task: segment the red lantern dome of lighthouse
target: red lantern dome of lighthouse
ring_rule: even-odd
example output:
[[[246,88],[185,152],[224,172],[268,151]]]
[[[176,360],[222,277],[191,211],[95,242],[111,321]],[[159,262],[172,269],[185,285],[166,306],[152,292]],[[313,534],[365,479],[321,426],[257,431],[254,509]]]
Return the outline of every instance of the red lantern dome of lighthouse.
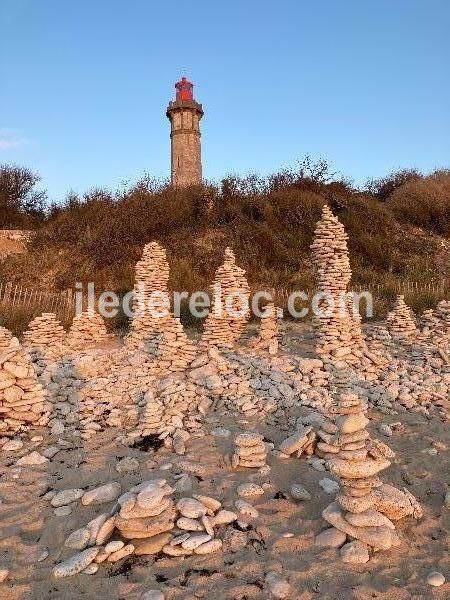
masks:
[[[182,77],[182,79],[175,84],[176,92],[176,100],[187,101],[193,101],[193,87],[194,87],[193,83],[189,81],[186,77]]]

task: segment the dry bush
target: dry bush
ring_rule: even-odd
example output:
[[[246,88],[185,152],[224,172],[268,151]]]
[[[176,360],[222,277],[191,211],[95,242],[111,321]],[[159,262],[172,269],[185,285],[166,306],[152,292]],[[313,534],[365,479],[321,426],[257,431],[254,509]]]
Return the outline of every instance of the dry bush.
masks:
[[[450,171],[438,171],[425,178],[411,181],[395,190],[388,200],[387,205],[394,215],[400,221],[405,222],[439,234],[446,237],[450,237]]]

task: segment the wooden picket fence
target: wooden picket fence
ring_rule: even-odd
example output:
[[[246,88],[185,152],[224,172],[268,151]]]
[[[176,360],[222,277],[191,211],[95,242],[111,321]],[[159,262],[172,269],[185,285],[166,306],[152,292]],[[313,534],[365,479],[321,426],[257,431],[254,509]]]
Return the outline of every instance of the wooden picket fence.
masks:
[[[54,312],[61,318],[71,318],[75,313],[76,306],[75,299],[75,292],[69,289],[63,292],[51,292],[28,288],[11,282],[0,282],[0,307],[28,309],[32,313],[45,312]],[[407,281],[399,282],[388,288],[380,284],[355,285],[351,287],[351,291],[357,292],[370,291],[374,297],[396,294],[405,294],[410,299],[423,294],[428,294],[439,300],[450,298],[450,282],[446,280],[424,283]],[[290,295],[295,292],[303,291],[310,299],[316,290],[310,289],[265,288],[277,305],[285,306]],[[254,293],[260,290],[253,290]]]
[[[426,282],[409,281],[397,281],[393,285],[387,286],[375,283],[350,285],[348,291],[359,293],[366,291],[371,293],[375,298],[388,296],[392,294],[403,294],[409,298],[414,298],[424,294],[432,296],[440,300],[450,298],[450,280],[445,280]],[[281,306],[285,305],[288,299],[293,293],[303,291],[310,299],[317,290],[313,288],[299,289],[291,288],[267,288],[266,290],[271,296],[275,303]]]
[[[63,317],[68,317],[73,316],[75,309],[75,296],[73,290],[68,290],[58,293],[32,289],[10,282],[0,282],[0,306],[11,308],[29,309],[34,312],[51,312]]]

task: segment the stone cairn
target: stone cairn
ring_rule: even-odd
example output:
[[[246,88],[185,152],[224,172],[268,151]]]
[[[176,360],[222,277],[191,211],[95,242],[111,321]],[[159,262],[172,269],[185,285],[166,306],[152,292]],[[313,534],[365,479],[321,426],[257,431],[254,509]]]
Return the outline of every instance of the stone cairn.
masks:
[[[314,240],[311,246],[313,263],[316,267],[318,290],[328,295],[334,305],[327,315],[315,315],[313,321],[317,328],[317,342],[316,349],[319,355],[330,360],[343,360],[352,365],[356,365],[361,362],[362,351],[367,350],[364,343],[359,321],[348,310],[347,288],[351,278],[351,272],[347,244],[348,237],[343,226],[325,204],[322,212],[322,216],[315,229]],[[327,312],[328,307],[325,301],[320,308]]]
[[[268,351],[269,354],[273,356],[277,354],[281,338],[279,326],[278,309],[273,303],[268,303],[266,306],[262,315],[258,337],[252,342],[251,347],[254,350],[259,350]]]
[[[446,369],[450,364],[450,301],[443,300],[439,302],[435,310],[429,309],[424,311],[421,316],[419,323],[420,334],[417,337],[420,344],[426,347],[430,356],[437,353],[442,361],[446,365]]]
[[[225,248],[224,263],[217,269],[213,284],[213,297],[212,308],[205,322],[204,331],[201,341],[201,347],[206,348],[212,345],[221,348],[232,348],[239,339],[243,332],[249,316],[248,302],[251,290],[245,277],[245,271],[236,265],[235,255],[230,248]],[[230,307],[232,312],[241,312],[240,316],[230,314]],[[227,298],[230,304],[227,308]]]
[[[435,313],[437,323],[433,330],[433,340],[436,345],[450,351],[450,301],[443,300],[438,303]]]
[[[145,352],[130,352],[125,348],[113,349],[92,349],[73,361],[74,370],[83,382],[78,394],[79,402],[80,424],[82,429],[81,438],[87,439],[107,427],[119,427],[123,433],[129,429],[135,429],[139,420],[139,412],[145,391],[154,385],[155,378],[154,371],[154,365]]]
[[[12,339],[12,334],[7,328],[0,326],[0,351],[9,347],[10,343]]]
[[[163,312],[163,306],[157,296],[161,294],[168,299],[169,267],[165,250],[156,242],[152,242],[144,246],[141,260],[137,262],[135,269],[135,281],[133,293],[133,308],[135,315],[131,323],[130,332],[125,340],[128,348],[136,350],[144,350],[155,355],[161,335],[165,330],[171,315],[163,316],[158,316],[151,311],[152,306],[156,312]]]
[[[168,371],[170,372],[185,371],[195,358],[196,353],[196,349],[194,345],[188,338],[179,319],[174,317],[166,323],[158,348],[156,357],[159,369],[164,372]]]
[[[54,313],[42,313],[42,315],[32,320],[24,334],[24,347],[28,349],[34,361],[50,359],[54,360],[62,357],[65,348],[66,332]]]
[[[450,300],[442,300],[437,304],[436,311],[436,317],[439,323],[438,328],[446,332],[447,335],[450,335]]]
[[[386,320],[387,327],[392,336],[398,340],[407,340],[416,336],[417,332],[414,316],[412,311],[405,302],[403,295],[398,295],[392,311],[388,313]]]
[[[258,433],[243,433],[238,435],[235,440],[235,450],[231,460],[231,464],[233,468],[241,467],[252,468],[260,468],[266,465],[267,453],[267,449],[264,440],[264,436]]]
[[[164,416],[164,405],[160,398],[156,399],[152,390],[148,390],[145,394],[144,401],[145,399],[145,406],[139,424],[139,436],[144,437],[151,435],[161,435],[164,422],[163,418]]]
[[[48,423],[51,406],[46,402],[46,393],[38,380],[31,362],[27,354],[22,348],[16,338],[11,337],[9,345],[0,349],[0,435],[10,435],[26,429],[27,426],[43,426]]]
[[[105,513],[94,519],[83,528],[73,532],[66,540],[65,547],[80,551],[54,567],[53,576],[58,578],[76,575],[81,572],[95,573],[100,563],[113,563],[131,555],[154,555],[161,552],[170,557],[197,555],[206,555],[219,551],[222,547],[224,541],[216,536],[216,528],[229,524],[237,520],[237,515],[233,512],[222,509],[219,501],[210,497],[199,495],[181,498],[176,502],[173,497],[174,489],[168,485],[164,479],[153,479],[138,485],[120,496],[111,513]],[[95,496],[96,489],[85,494]]]
[[[142,438],[149,435],[156,435],[163,441],[167,447],[171,447],[178,454],[184,454],[186,443],[192,435],[198,435],[203,429],[202,419],[211,405],[211,400],[192,382],[187,379],[184,374],[175,374],[156,381],[153,389],[148,389],[144,397],[145,405],[142,412],[137,429],[129,434],[130,439]]]
[[[438,320],[433,309],[425,309],[422,314],[419,321],[419,328],[422,334],[425,338],[431,336],[434,330],[438,324]]]
[[[377,494],[377,490],[383,485],[377,474],[389,466],[393,453],[386,445],[376,440],[370,440],[366,427],[369,421],[366,416],[367,406],[354,394],[341,394],[334,409],[336,416],[334,424],[331,420],[326,420],[322,423],[319,435],[321,441],[318,446],[327,460],[327,465],[332,474],[339,478],[341,487],[335,501],[322,512],[323,517],[333,528],[321,533],[316,539],[316,545],[343,545],[348,535],[353,540],[341,547],[341,557],[345,562],[366,563],[369,559],[369,550],[386,550],[399,543],[394,524],[378,507],[383,507],[384,492]],[[410,495],[414,502],[410,501],[411,513],[421,511],[414,498]]]
[[[75,315],[67,337],[67,343],[70,348],[74,350],[83,350],[102,342],[107,339],[107,332],[104,321],[101,315],[91,310],[87,310]]]

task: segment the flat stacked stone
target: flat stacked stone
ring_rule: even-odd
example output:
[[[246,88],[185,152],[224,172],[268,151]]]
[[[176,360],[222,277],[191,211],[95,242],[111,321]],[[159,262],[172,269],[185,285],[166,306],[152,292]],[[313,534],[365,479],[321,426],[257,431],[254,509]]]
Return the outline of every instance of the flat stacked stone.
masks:
[[[64,353],[65,349],[66,333],[64,328],[54,313],[42,313],[42,315],[32,320],[24,334],[24,345],[37,360],[40,356],[44,359],[59,359]]]
[[[277,355],[281,338],[279,326],[278,309],[273,303],[268,303],[265,308],[261,318],[260,327],[257,339],[250,345],[253,350],[263,350],[268,351],[270,355]]]
[[[343,226],[328,207],[324,205],[321,220],[317,223],[311,248],[312,252],[312,258],[316,271],[318,291],[326,295],[333,304],[331,308],[325,300],[319,306],[326,314],[314,315],[313,322],[317,329],[317,340],[316,349],[319,356],[333,360],[344,360],[352,365],[360,365],[363,354],[367,352],[358,316],[354,316],[348,309],[349,301],[347,290],[351,277],[351,272],[347,242],[348,237]]]
[[[163,298],[169,299],[168,288],[169,266],[165,249],[156,242],[152,242],[144,246],[141,259],[137,263],[135,269],[135,282],[133,292],[133,306],[134,316],[132,320],[129,333],[126,339],[126,343],[129,348],[137,350],[144,350],[152,354],[156,352],[160,339],[170,315],[163,315],[167,310]]]
[[[65,547],[79,550],[78,554],[74,555],[55,566],[52,574],[56,577],[71,576],[81,572],[93,574],[100,563],[113,563],[133,554],[138,556],[155,555],[161,552],[168,556],[175,557],[195,555],[209,555],[222,549],[223,541],[216,535],[221,528],[236,521],[238,517],[236,513],[222,509],[221,502],[214,498],[202,495],[181,498],[175,503],[173,496],[174,489],[169,486],[164,479],[153,479],[139,484],[120,496],[111,512],[102,514],[92,520],[84,527],[71,533],[65,543]],[[117,493],[117,486],[103,486],[102,496],[106,490],[108,501],[113,500]],[[96,497],[99,490],[93,490],[94,494],[88,493],[83,498],[89,495]]]
[[[342,547],[341,554],[344,561],[351,562],[350,556],[354,553],[365,558],[359,562],[367,562],[369,558],[368,549],[385,550],[398,543],[394,524],[384,515],[375,509],[376,499],[375,490],[383,485],[377,474],[389,466],[393,453],[389,448],[380,442],[370,440],[366,427],[369,421],[366,416],[367,406],[354,394],[341,394],[334,409],[336,417],[334,422],[330,420],[324,422],[318,435],[321,439],[320,449],[333,457],[326,462],[330,472],[340,479],[341,489],[334,502],[323,511],[322,515],[334,528],[360,543],[352,542]],[[360,551],[365,548],[365,553]]]
[[[187,336],[179,319],[174,317],[167,321],[158,348],[156,358],[158,363],[158,367],[162,370],[171,372],[184,371],[187,369],[194,359],[196,354],[196,349],[194,345]]]
[[[279,447],[279,452],[281,453],[281,457],[285,456],[285,457],[293,455],[299,458],[302,454],[309,455],[313,455],[316,441],[316,435],[311,426],[304,426],[298,423],[297,430],[282,442]]]
[[[260,434],[251,432],[253,433],[243,433],[238,435],[235,440],[235,450],[232,459],[232,467],[260,468],[266,465],[267,453],[267,449],[264,440],[264,436]]]
[[[0,350],[0,434],[9,435],[25,429],[29,426],[43,426],[48,423],[51,407],[46,400],[46,394],[41,384],[39,383],[32,364],[28,355],[22,348],[16,338],[11,338],[9,346]]]
[[[225,248],[224,263],[217,269],[213,284],[213,296],[212,309],[209,313],[205,323],[201,344],[204,348],[212,345],[222,348],[232,348],[242,335],[249,317],[249,309],[248,304],[250,293],[250,289],[245,276],[245,271],[237,266],[234,254],[230,248]]]
[[[392,336],[397,339],[406,340],[414,337],[418,334],[415,322],[414,315],[412,311],[405,302],[403,295],[398,295],[392,311],[388,313],[386,320],[387,327]]]
[[[7,328],[0,326],[0,350],[8,348],[12,339],[12,334]]]
[[[135,487],[129,492],[121,496],[118,500],[120,509],[115,519],[115,527],[126,540],[130,540],[133,546],[137,545],[137,540],[146,539],[171,531],[175,526],[176,513],[172,496],[173,490],[164,479],[146,482]]]
[[[100,314],[90,310],[88,310],[74,316],[67,338],[67,345],[74,350],[80,350],[94,346],[104,341],[107,337],[107,332],[104,321]]]

